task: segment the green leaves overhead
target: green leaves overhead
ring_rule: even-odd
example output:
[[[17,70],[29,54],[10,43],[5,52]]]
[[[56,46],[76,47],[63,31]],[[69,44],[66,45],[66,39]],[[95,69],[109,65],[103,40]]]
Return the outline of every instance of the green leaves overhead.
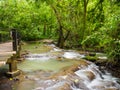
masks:
[[[0,27],[10,30],[11,28],[15,28],[22,33],[23,37],[23,39],[28,38],[23,36],[27,36],[24,34],[27,34],[29,39],[28,31],[27,33],[28,29],[31,33],[40,33],[36,35],[38,36],[36,37],[40,38],[40,34],[41,34],[44,28],[43,28],[45,23],[46,24],[48,29],[52,27],[52,21],[53,23],[55,22],[51,9],[50,11],[50,7],[44,2],[40,3],[39,2],[39,7],[36,7],[36,3],[37,2],[39,1],[40,2],[40,0],[32,1],[34,0],[7,0],[3,1],[0,1],[1,2],[0,5],[1,9],[0,7]],[[34,32],[35,28],[40,30],[35,30],[38,32]],[[35,37],[33,36],[32,36],[33,38]]]
[[[21,34],[23,40],[38,40],[44,38],[53,38],[58,41],[58,46],[62,47],[66,46],[67,47],[72,47],[79,46],[83,47],[84,46],[92,48],[97,48],[101,49],[101,46],[105,50],[112,59],[114,62],[114,58],[117,62],[119,61],[115,59],[120,55],[118,53],[120,49],[119,47],[120,37],[120,1],[118,0],[0,0],[0,30],[3,30],[8,31],[13,28],[16,28]]]

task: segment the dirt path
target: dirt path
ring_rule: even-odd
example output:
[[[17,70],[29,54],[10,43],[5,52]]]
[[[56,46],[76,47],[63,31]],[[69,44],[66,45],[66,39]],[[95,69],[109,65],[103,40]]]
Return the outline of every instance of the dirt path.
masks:
[[[0,66],[4,65],[5,64],[7,59],[14,53],[16,52],[12,50],[12,42],[8,42],[0,44]]]

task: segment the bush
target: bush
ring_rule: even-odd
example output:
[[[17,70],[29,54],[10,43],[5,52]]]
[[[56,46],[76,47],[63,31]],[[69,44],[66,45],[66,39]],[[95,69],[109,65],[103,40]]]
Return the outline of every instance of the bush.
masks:
[[[91,35],[86,37],[87,38],[83,40],[81,44],[85,47],[87,48],[91,48],[96,49],[96,48],[100,50],[101,48],[105,49],[103,48],[107,48],[106,47],[111,40],[111,38],[106,34],[106,30],[102,29],[98,31],[97,31]]]
[[[10,40],[10,36],[9,32],[5,31],[0,31],[0,42],[4,42]]]
[[[120,40],[114,40],[110,42],[109,46],[107,51],[109,60],[108,59],[108,63],[111,63],[113,65],[119,64],[120,62]]]

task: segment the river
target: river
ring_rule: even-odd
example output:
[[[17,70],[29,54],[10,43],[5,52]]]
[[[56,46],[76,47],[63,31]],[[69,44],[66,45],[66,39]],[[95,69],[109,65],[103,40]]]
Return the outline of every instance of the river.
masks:
[[[23,49],[22,52],[26,52],[27,54],[28,55],[24,55],[25,60],[19,63],[18,64],[18,70],[19,68],[22,72],[20,80],[13,86],[14,90],[120,90],[120,84],[116,82],[120,81],[119,80],[119,78],[113,77],[108,71],[104,70],[104,72],[102,72],[99,70],[99,66],[98,66],[91,62],[86,60],[82,59],[85,55],[75,50],[67,50],[61,49],[57,47],[53,44],[41,44],[37,42],[38,43],[34,43],[28,44],[23,45]]]

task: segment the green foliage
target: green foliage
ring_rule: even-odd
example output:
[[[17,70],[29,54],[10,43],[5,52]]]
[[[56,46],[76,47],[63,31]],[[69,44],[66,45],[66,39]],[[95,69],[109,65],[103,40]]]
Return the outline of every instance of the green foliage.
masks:
[[[110,47],[109,45],[108,51],[109,63],[111,63],[113,65],[120,63],[120,40],[114,40],[110,42]]]
[[[84,59],[94,62],[99,59],[96,57],[98,56],[88,56],[90,55],[86,56],[85,55]]]
[[[101,48],[106,48],[106,45],[109,44],[110,40],[111,42],[111,38],[106,34],[106,30],[102,29],[98,31],[89,36],[85,37],[87,38],[83,40],[81,44],[86,47],[95,48],[96,47],[100,49]]]
[[[34,40],[39,39],[43,37],[42,34],[44,30],[45,32],[44,28],[45,30],[44,25],[46,28],[46,32],[44,33],[46,33],[44,37],[49,36],[53,33],[52,30],[53,30],[52,28],[56,29],[55,28],[57,27],[54,27],[56,23],[55,18],[53,15],[52,11],[51,11],[49,6],[44,2],[36,5],[36,2],[32,1],[20,0],[22,1],[14,0],[8,0],[4,1],[0,1],[1,2],[0,5],[0,27],[4,28],[9,30],[13,28],[16,28],[21,34],[22,39],[27,40]],[[39,8],[38,6],[39,4]]]
[[[112,39],[109,43],[107,49],[106,47],[106,51],[108,55],[109,59],[109,63],[113,64],[114,65],[120,63],[120,59],[119,61],[120,57],[120,9],[119,11],[120,7],[116,6],[119,4],[115,4],[113,0],[113,3],[109,6],[112,6],[108,8],[112,8],[107,11],[109,11],[109,15],[110,16],[106,15],[107,16],[105,26],[106,24],[106,29],[108,29],[108,34],[111,39]]]
[[[120,29],[120,25],[119,27],[120,21],[120,6],[119,8],[120,3],[119,0],[0,0],[0,28],[4,28],[4,31],[8,31],[12,29],[12,28],[16,28],[21,35],[22,39],[25,40],[38,40],[44,38],[51,38],[58,39],[58,42],[59,41],[58,37],[62,37],[64,42],[63,44],[64,44],[71,47],[76,46],[83,46],[86,48],[91,48],[96,49],[96,47],[99,49],[104,48],[110,58],[111,59],[108,60],[117,62],[119,61],[115,59],[119,56]],[[62,29],[62,31],[63,35],[61,36],[60,33],[60,29]],[[70,34],[67,33],[70,32]]]
[[[120,52],[119,54],[120,50],[120,7],[118,7],[118,4],[115,4],[114,1],[107,2],[107,0],[105,0],[104,4],[105,6],[103,7],[104,9],[103,13],[105,18],[104,17],[104,22],[102,22],[102,26],[101,25],[98,29],[98,25],[101,24],[101,22],[98,21],[100,20],[96,20],[94,16],[93,21],[91,20],[93,19],[91,19],[89,23],[91,22],[92,21],[93,25],[95,27],[91,28],[93,30],[91,35],[86,37],[87,38],[82,41],[82,45],[88,47],[95,48],[96,46],[100,48],[100,47],[104,47],[104,51],[108,54],[109,59],[108,62],[112,64],[116,64],[120,62]],[[96,13],[92,11],[92,13],[96,14]],[[97,21],[97,23],[93,22],[94,21]]]
[[[11,33],[1,30],[0,33],[0,42],[4,42],[10,40],[10,36],[8,35]]]

